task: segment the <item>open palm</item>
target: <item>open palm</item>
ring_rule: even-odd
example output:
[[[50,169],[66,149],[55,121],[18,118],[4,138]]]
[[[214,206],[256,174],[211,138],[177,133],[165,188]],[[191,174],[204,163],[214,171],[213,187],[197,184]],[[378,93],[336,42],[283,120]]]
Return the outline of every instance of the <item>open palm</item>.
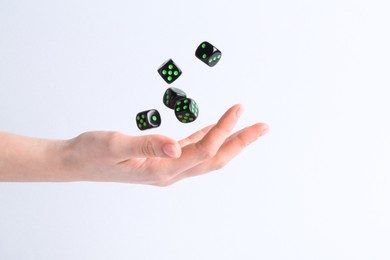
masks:
[[[68,164],[69,170],[77,172],[81,180],[121,182],[147,184],[162,186],[167,186],[185,178],[198,175],[222,168],[244,148],[268,131],[268,126],[262,123],[258,123],[243,129],[231,135],[230,134],[242,112],[242,105],[235,105],[228,110],[215,125],[209,126],[178,142],[168,137],[160,135],[134,136],[129,136],[116,132],[87,132],[67,142],[67,159],[63,161]]]

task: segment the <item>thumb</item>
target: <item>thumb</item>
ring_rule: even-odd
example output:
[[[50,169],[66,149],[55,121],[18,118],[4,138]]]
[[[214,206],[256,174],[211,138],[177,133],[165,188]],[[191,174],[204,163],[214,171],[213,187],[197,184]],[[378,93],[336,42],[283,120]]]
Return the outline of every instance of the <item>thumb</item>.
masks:
[[[144,136],[140,136],[128,137],[130,138],[126,143],[123,148],[124,155],[130,158],[138,158],[161,157],[167,157],[176,158],[180,157],[181,153],[181,148],[178,142],[170,138],[160,135],[148,135]]]

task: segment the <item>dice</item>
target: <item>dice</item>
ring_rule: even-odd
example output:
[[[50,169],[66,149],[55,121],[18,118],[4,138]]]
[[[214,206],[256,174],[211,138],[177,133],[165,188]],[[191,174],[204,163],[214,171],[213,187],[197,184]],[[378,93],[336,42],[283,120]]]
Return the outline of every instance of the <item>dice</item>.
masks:
[[[195,55],[196,57],[206,64],[211,67],[215,66],[219,61],[221,58],[222,53],[214,46],[208,42],[206,41],[205,41],[200,44],[196,50]]]
[[[174,88],[168,88],[165,92],[163,99],[164,104],[169,108],[173,109],[178,120],[183,123],[189,123],[195,121],[198,116],[199,110],[197,103],[192,99],[186,97],[186,93],[180,89]]]
[[[169,59],[169,60],[165,62],[159,67],[158,72],[163,79],[169,84],[173,83],[182,73],[182,72],[178,66],[174,63],[172,59]]]
[[[189,123],[195,121],[197,118],[199,113],[199,109],[197,103],[192,99],[188,98],[184,98],[176,102],[174,109],[175,110],[175,114],[178,120],[183,123]]]
[[[142,130],[147,130],[147,129],[159,127],[161,123],[161,117],[159,113],[156,109],[150,109],[152,110],[148,110],[140,112],[136,115],[136,123],[139,129]]]
[[[174,109],[176,102],[182,99],[186,98],[186,93],[180,89],[171,87],[166,90],[163,97],[163,102],[168,108],[173,109]]]

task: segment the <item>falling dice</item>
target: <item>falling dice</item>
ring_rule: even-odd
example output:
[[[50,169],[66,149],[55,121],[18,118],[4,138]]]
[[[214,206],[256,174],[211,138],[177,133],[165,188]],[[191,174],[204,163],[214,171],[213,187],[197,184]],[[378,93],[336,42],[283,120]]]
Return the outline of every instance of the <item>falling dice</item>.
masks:
[[[222,53],[214,46],[208,42],[204,40],[199,46],[196,50],[195,55],[196,57],[206,64],[211,67],[215,66],[219,61],[221,57]]]
[[[159,67],[158,72],[163,79],[169,84],[170,84],[176,80],[182,73],[182,72],[178,66],[174,63],[172,59],[170,59],[164,63]]]
[[[136,121],[137,125],[140,130],[145,130],[147,129],[159,127],[161,123],[161,119],[160,115],[158,111],[154,109],[150,109],[152,110],[148,110],[138,113],[136,117]]]
[[[163,101],[166,106],[171,109],[174,109],[176,102],[178,101],[186,98],[186,93],[183,91],[179,89],[171,87],[166,90],[164,94]]]
[[[188,123],[193,122],[197,118],[199,113],[199,109],[197,104],[194,100],[189,98],[185,98],[176,102],[174,109],[175,110],[175,114],[178,120],[183,123]]]

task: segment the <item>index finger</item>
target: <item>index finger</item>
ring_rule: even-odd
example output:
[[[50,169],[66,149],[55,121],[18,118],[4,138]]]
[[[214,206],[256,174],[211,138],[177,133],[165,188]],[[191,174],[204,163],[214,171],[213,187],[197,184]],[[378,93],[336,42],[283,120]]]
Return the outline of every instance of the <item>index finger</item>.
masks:
[[[215,126],[211,128],[207,134],[198,142],[194,143],[188,145],[182,149],[182,153],[180,158],[167,160],[165,169],[169,172],[172,177],[186,170],[191,168],[208,159],[214,156],[225,141],[236,124],[243,111],[243,106],[238,104],[230,108],[221,118]]]

